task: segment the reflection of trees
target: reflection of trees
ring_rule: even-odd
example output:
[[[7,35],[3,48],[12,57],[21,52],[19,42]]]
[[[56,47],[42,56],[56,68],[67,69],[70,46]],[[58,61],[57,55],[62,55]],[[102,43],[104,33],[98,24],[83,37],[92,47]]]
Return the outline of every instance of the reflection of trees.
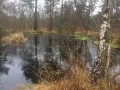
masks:
[[[24,73],[27,79],[31,79],[33,82],[37,82],[39,80],[46,80],[48,81],[55,80],[62,76],[64,71],[67,70],[68,70],[70,62],[72,59],[77,60],[81,60],[84,59],[85,64],[93,62],[92,61],[92,57],[90,57],[91,53],[91,52],[88,52],[89,49],[87,48],[90,48],[90,45],[87,46],[88,42],[89,41],[84,41],[72,38],[62,37],[60,35],[60,38],[54,38],[54,36],[49,36],[49,35],[47,36],[40,36],[39,41],[38,40],[38,36],[34,36],[34,38],[30,41],[31,45],[34,45],[30,48],[24,48],[24,59],[26,63],[27,64],[24,64],[22,69],[24,70]],[[41,59],[44,59],[40,64],[39,54],[41,55],[43,55],[44,58]],[[93,53],[94,52],[93,48],[91,44],[91,49]],[[37,48],[41,47],[38,50]],[[92,41],[91,43],[93,43]],[[40,49],[42,48],[42,50]],[[42,54],[40,53],[42,52]],[[38,56],[39,58],[37,58]],[[115,63],[114,61],[113,63]],[[43,42],[40,42],[41,41]],[[44,43],[46,44],[43,44]],[[43,53],[44,52],[44,55]],[[71,57],[72,55],[72,58]],[[81,58],[82,56],[82,59]],[[42,51],[43,50],[43,52]]]
[[[78,60],[80,57],[80,60],[82,56],[82,58],[87,56],[87,41],[75,39],[75,44],[76,42],[75,46],[76,48],[75,49],[75,53],[74,54],[77,58]]]
[[[116,48],[114,49],[110,49],[112,50],[111,53],[111,58],[110,67],[117,66],[119,63],[120,65],[120,48]]]
[[[66,60],[64,61],[68,60],[66,61],[69,62],[69,60],[78,59],[82,56],[84,56],[82,55],[86,53],[82,53],[86,51],[86,42],[82,41],[83,40],[78,40],[73,37],[66,37],[60,40],[60,53],[62,60]]]
[[[0,61],[0,74],[7,74],[8,76],[9,68],[6,67],[5,64],[6,61]]]
[[[41,77],[46,80],[48,81],[52,81],[58,79],[60,78],[58,77],[61,77],[63,73],[61,72],[63,72],[61,68],[60,67],[60,66],[57,61],[57,60],[53,58],[54,56],[53,51],[53,47],[52,42],[53,44],[53,38],[50,36],[48,39],[48,45],[46,49],[46,53],[44,62],[44,66],[41,71]]]
[[[65,63],[65,61],[68,62],[69,62],[70,58],[70,54],[72,46],[70,45],[72,45],[70,41],[68,40],[70,39],[64,38],[63,38],[59,41],[60,45],[60,53],[61,61],[62,59]]]
[[[35,82],[35,83],[38,82],[37,75],[38,74],[38,67],[36,63],[36,60],[35,59],[31,58],[31,55],[30,54],[29,55],[27,55],[27,58],[25,59],[27,63],[23,65],[22,69],[24,71],[24,74],[26,76],[26,78],[28,80],[30,79],[32,82]],[[29,58],[28,57],[29,57]]]
[[[42,46],[43,49],[44,47],[46,54],[45,52],[44,60],[42,64],[43,65],[39,65],[42,63],[39,64],[39,59],[36,57],[40,56],[38,54],[38,36],[34,36],[34,40],[33,40],[34,42],[32,44],[34,43],[34,53],[31,47],[31,49],[29,48],[28,50],[28,48],[23,50],[23,54],[24,53],[22,56],[26,63],[27,64],[24,64],[22,69],[24,72],[25,77],[26,75],[26,79],[30,79],[33,81],[31,82],[36,82],[40,80],[45,80],[49,81],[55,79],[56,79],[60,76],[62,75],[62,71],[59,64],[58,63],[56,59],[57,59],[59,58],[54,59],[56,58],[52,58],[54,57],[53,49],[54,47],[52,45],[53,41],[51,36],[47,36],[48,39],[43,38],[41,39],[45,39],[44,42],[49,42],[45,45],[47,46]]]
[[[2,45],[0,41],[0,74],[4,74],[2,73],[7,74],[8,74],[9,68],[8,69],[5,65],[6,60],[4,47]]]
[[[34,36],[34,52],[35,50],[34,56],[32,50],[31,51],[29,50],[30,51],[24,50],[25,52],[23,58],[25,60],[26,64],[24,64],[22,69],[24,72],[25,77],[26,75],[26,79],[28,79],[33,80],[31,81],[36,83],[37,81],[38,83],[39,71],[38,60],[37,55],[37,51],[38,37],[36,36]]]
[[[87,41],[76,39],[73,37],[66,37],[60,40],[60,50],[61,60],[63,60],[63,62],[67,63],[69,66],[69,62],[70,63],[74,61],[76,62],[77,61],[82,62],[80,61],[83,60],[85,61],[82,61],[83,62],[85,63],[86,61],[86,57],[88,57],[87,48]]]

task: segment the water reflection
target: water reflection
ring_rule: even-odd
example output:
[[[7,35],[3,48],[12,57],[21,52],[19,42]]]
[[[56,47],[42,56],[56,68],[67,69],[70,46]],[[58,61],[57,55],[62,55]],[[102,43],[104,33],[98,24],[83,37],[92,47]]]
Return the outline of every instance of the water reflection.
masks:
[[[4,46],[3,48],[1,44],[2,44],[0,41],[0,75],[3,74],[8,74],[9,68],[5,66],[6,60],[5,53],[3,52],[4,50]]]
[[[93,66],[97,59],[98,54],[97,45],[91,40],[85,41],[74,39],[74,37],[70,37],[58,35],[36,35],[29,37],[29,38],[25,45],[21,47],[8,46],[4,46],[4,48],[1,44],[3,44],[0,42],[0,90],[9,90],[19,84],[30,83],[37,83],[39,80],[44,81],[52,80],[62,76],[64,72],[70,68],[69,63],[74,60],[79,60],[83,59],[88,69],[91,70]],[[114,60],[111,65],[111,68],[113,68],[113,66],[117,66],[120,62],[120,53],[118,53],[120,50],[120,49],[113,49],[111,55],[113,57],[110,57]],[[49,78],[48,76],[51,74],[51,75]]]
[[[22,65],[22,69],[24,72],[24,74],[26,78],[26,80],[30,80],[35,83],[39,82],[38,81],[38,76],[40,76],[36,74],[39,72],[39,65],[38,58],[38,54],[37,50],[38,52],[37,48],[38,42],[38,38],[39,37],[35,36],[34,36],[32,41],[32,39],[26,43],[28,44],[24,45],[26,46],[22,48],[21,52],[21,56],[24,61],[24,64]]]

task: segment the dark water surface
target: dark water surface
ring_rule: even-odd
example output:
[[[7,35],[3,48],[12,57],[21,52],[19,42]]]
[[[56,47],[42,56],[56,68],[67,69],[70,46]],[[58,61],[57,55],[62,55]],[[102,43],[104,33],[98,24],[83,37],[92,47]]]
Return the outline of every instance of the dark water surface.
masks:
[[[36,83],[38,79],[35,77],[34,73],[38,73],[36,72],[40,70],[38,69],[45,67],[45,62],[49,63],[53,62],[52,63],[54,67],[52,68],[60,67],[64,70],[67,70],[65,69],[69,68],[69,61],[74,59],[75,57],[84,59],[86,63],[86,68],[87,66],[90,71],[92,67],[92,66],[97,59],[97,45],[91,40],[87,40],[85,41],[74,39],[74,37],[63,36],[59,35],[36,35],[34,36],[30,36],[27,41],[24,45],[20,47],[16,47],[12,45],[10,45],[4,46],[2,42],[0,42],[0,90],[10,90],[18,85],[23,84],[32,83]],[[111,67],[114,67],[110,70],[113,70],[109,73],[115,74],[112,72],[118,72],[120,68],[120,49],[112,49],[112,53],[111,54],[114,61]]]

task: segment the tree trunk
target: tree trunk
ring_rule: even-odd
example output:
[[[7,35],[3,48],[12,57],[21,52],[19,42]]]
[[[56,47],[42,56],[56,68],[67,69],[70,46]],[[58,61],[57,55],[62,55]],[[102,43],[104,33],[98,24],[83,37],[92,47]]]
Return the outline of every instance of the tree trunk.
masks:
[[[60,17],[60,21],[59,32],[62,32],[63,26],[62,28],[63,16],[63,0],[61,0],[61,6]]]
[[[33,29],[37,31],[38,29],[38,22],[37,18],[38,20],[37,15],[37,0],[35,2],[35,15],[34,24],[34,28]]]
[[[93,68],[92,72],[91,73],[94,80],[95,81],[97,81],[99,77],[100,78],[104,78],[107,72],[106,73],[106,69],[109,67],[108,63],[109,65],[109,60],[108,55],[109,57],[108,52],[110,55],[109,51],[110,47],[109,44],[107,44],[109,41],[109,37],[108,33],[110,29],[110,15],[111,7],[110,3],[111,5],[111,0],[106,0],[106,9],[103,14],[103,18],[100,30],[99,31],[99,39],[100,37],[99,46],[99,53],[98,60]]]

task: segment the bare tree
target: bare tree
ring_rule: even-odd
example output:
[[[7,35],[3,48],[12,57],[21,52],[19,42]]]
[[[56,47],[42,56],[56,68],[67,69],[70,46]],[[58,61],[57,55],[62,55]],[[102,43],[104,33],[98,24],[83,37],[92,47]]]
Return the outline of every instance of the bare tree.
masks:
[[[49,19],[48,26],[48,30],[52,31],[53,30],[53,26],[54,24],[53,23],[54,19],[53,21],[54,17],[55,7],[57,6],[60,0],[45,0],[45,6],[46,12],[48,15]]]
[[[34,26],[34,30],[36,30],[37,32],[38,28],[38,20],[37,16],[38,18],[37,9],[37,0],[35,2],[35,13]]]
[[[61,0],[61,5],[60,18],[60,25],[59,32],[63,31],[62,30],[62,23],[63,11],[63,0]]]

